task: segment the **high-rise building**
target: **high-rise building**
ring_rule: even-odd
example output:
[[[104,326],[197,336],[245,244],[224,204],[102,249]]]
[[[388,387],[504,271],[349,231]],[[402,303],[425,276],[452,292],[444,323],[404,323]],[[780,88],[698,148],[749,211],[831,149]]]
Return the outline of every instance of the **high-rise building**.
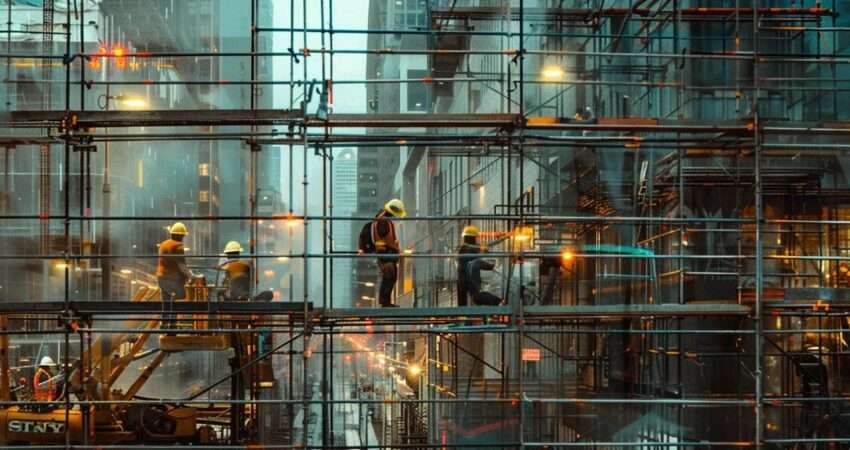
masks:
[[[148,204],[151,214],[182,216],[248,215],[251,211],[250,176],[242,167],[249,167],[253,148],[243,142],[206,140],[198,141],[144,143],[147,153],[125,155],[136,159],[128,161],[116,154],[113,143],[113,179],[120,180],[123,166],[129,175],[138,176],[136,190],[143,196],[152,189],[157,190],[156,202]],[[99,5],[104,18],[99,37],[105,52],[120,48],[127,52],[164,51],[205,53],[209,55],[226,52],[251,52],[253,36],[250,9],[233,2],[125,2],[106,0]],[[155,63],[140,57],[126,61],[104,59],[97,64],[96,75],[105,79],[120,74],[143,87],[133,85],[112,89],[111,96],[132,95],[144,98],[146,109],[231,109],[268,108],[272,106],[272,91],[254,91],[247,85],[222,86],[217,80],[270,79],[272,66],[266,58],[257,58],[253,67],[250,57],[219,58],[214,56],[159,58]],[[202,255],[219,254],[225,243],[231,240],[240,241],[248,252],[251,246],[251,220],[222,222],[192,222],[188,242],[192,253]],[[254,197],[257,209],[263,209],[268,215],[280,213],[279,153],[259,148]],[[128,234],[139,236],[138,242],[128,243],[134,252],[148,253],[164,235],[161,226],[148,230],[137,230]],[[259,2],[257,15],[267,21],[272,15],[272,2]],[[257,51],[272,45],[267,34],[256,39]],[[264,272],[274,263],[262,259],[263,267],[257,267],[257,273]],[[151,80],[164,84],[145,87],[141,80]],[[179,80],[192,80],[196,82],[182,85],[169,83]],[[268,227],[257,227],[256,234],[269,233]],[[216,262],[196,260],[197,265],[210,265]],[[214,133],[216,128],[206,127],[199,132]],[[116,229],[112,235],[123,235],[127,229]],[[221,188],[221,180],[228,180],[228,188]],[[113,107],[122,108],[119,101]],[[113,208],[114,215],[122,212]]]
[[[333,221],[332,228],[331,251],[336,253],[356,251],[355,228],[352,221],[344,218],[353,216],[357,209],[357,193],[358,161],[357,157],[358,151],[352,148],[339,148],[333,150],[332,177],[333,215],[343,219]],[[333,303],[335,307],[350,307],[354,305],[354,294],[358,292],[355,288],[357,281],[353,273],[354,261],[350,258],[337,258],[332,260],[333,272]]]
[[[367,101],[368,113],[376,115],[398,113],[424,114],[431,111],[431,101],[432,89],[427,56],[403,51],[426,48],[427,39],[423,35],[407,34],[378,33],[367,36],[368,49],[401,49],[399,54],[375,52],[367,55],[366,76],[370,79],[404,80],[402,83],[376,83],[367,85]],[[420,152],[414,147],[360,147],[358,154],[358,216],[374,216],[389,199],[400,198],[407,204],[408,214],[415,215],[417,210],[415,197],[411,192],[411,184],[405,183],[403,173],[409,166],[409,159],[419,160]],[[425,0],[406,0],[393,2],[369,1],[368,23],[371,28],[389,30],[404,30],[410,27],[419,28],[427,26],[428,6]],[[376,268],[373,261],[359,260],[355,263],[361,301],[368,302],[373,297]],[[413,305],[412,274],[412,265],[406,261],[401,264],[397,289],[398,297],[406,297],[403,303]],[[382,128],[366,131],[375,134],[391,134],[407,131],[403,129]],[[404,242],[407,231],[417,225],[397,224],[400,239]]]

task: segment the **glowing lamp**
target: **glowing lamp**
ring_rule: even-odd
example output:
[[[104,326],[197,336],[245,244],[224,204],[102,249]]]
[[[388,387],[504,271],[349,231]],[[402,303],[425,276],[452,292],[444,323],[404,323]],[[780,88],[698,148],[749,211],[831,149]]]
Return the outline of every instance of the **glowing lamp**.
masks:
[[[546,66],[541,70],[540,74],[542,81],[551,81],[553,82],[558,81],[562,81],[565,77],[565,71],[560,66],[550,65],[551,66]]]

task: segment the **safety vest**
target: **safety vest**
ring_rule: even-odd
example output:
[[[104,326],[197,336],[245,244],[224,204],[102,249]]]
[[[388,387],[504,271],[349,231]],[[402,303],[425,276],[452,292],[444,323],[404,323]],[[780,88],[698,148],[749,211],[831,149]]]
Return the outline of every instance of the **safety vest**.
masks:
[[[251,277],[251,265],[239,259],[233,259],[225,263],[222,267],[226,274],[224,280],[224,284],[227,290],[226,294],[229,299],[234,300],[249,296]]]
[[[171,239],[167,239],[159,245],[159,255],[156,276],[161,277],[167,275],[178,275],[183,278],[183,274],[178,263],[185,262],[184,255],[183,243],[179,241]]]
[[[34,400],[39,401],[53,401],[55,393],[55,386],[51,373],[43,368],[39,368],[36,372],[33,379],[33,390]]]
[[[238,278],[245,277],[250,278],[251,268],[250,264],[238,259],[232,259],[234,260],[229,260],[221,267],[226,273],[226,278],[230,280]]]
[[[399,250],[399,244],[394,225],[391,220],[383,217],[373,219],[371,229],[373,242],[377,253],[385,253],[388,249],[398,254]],[[386,223],[388,230],[384,235],[380,235],[378,228],[381,223]]]

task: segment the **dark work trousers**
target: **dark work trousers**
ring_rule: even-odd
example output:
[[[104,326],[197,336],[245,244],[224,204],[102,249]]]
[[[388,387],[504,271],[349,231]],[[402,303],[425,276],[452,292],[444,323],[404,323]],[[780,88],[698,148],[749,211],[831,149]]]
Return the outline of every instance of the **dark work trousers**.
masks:
[[[398,264],[396,257],[384,259],[378,259],[378,264],[381,280],[379,290],[379,302],[382,307],[384,307],[392,305],[392,293],[397,281]]]
[[[470,281],[468,269],[470,262],[476,259],[476,254],[481,252],[481,247],[477,244],[468,242],[461,244],[457,251],[461,255],[458,257],[457,278],[457,288],[458,306],[468,306],[469,302],[469,297],[473,296],[472,287]]]
[[[476,305],[498,306],[501,302],[501,298],[489,292],[485,291],[481,291],[473,295],[473,300]]]
[[[458,270],[457,279],[457,286],[458,306],[468,306],[468,282],[466,272],[466,270]]]
[[[501,303],[501,299],[493,294],[482,290],[481,270],[494,270],[494,264],[482,259],[476,258],[469,262],[467,267],[468,285],[468,290],[472,297],[473,302],[477,305],[497,305]]]
[[[549,305],[553,304],[553,299],[555,290],[555,286],[558,279],[561,270],[557,267],[550,267],[546,276],[545,283],[541,298],[541,304],[545,305]]]
[[[185,286],[186,280],[179,277],[170,276],[166,275],[158,278],[158,282],[160,290],[163,314],[163,322],[166,328],[172,328],[174,324],[173,303],[175,299],[185,299],[186,295],[185,290]]]
[[[251,279],[247,276],[240,277],[230,280],[226,280],[226,285],[228,286],[225,293],[225,299],[228,301],[246,301],[251,299],[250,294],[250,285]]]

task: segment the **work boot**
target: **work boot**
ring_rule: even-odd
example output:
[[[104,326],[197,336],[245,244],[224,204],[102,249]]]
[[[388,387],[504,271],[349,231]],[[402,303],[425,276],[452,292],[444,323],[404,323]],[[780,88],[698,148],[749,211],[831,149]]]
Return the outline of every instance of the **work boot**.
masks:
[[[398,305],[391,303],[388,304],[382,304],[381,307],[384,308],[388,308],[386,307],[393,308],[399,307]]]

